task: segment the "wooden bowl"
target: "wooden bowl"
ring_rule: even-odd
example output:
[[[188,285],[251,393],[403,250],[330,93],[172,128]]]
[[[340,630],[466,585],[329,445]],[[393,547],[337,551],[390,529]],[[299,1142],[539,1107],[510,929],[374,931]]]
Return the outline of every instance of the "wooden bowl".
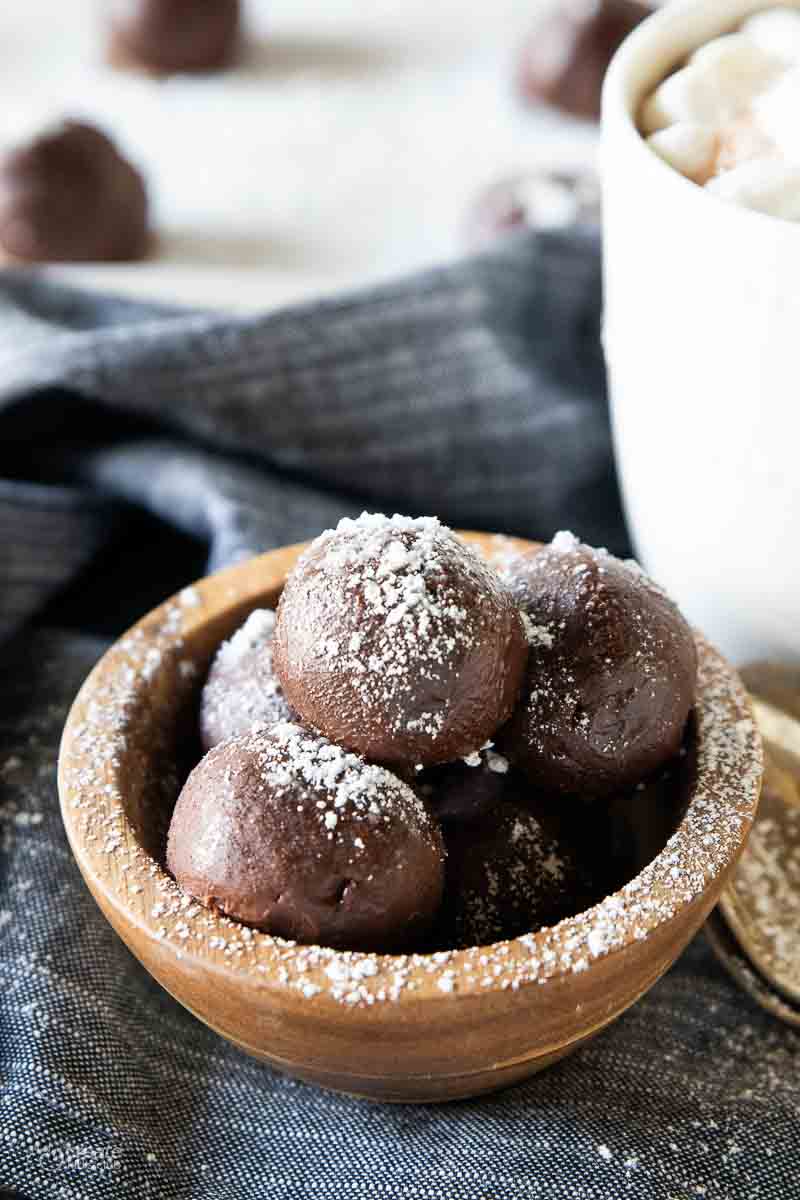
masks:
[[[237,565],[182,591],[148,615],[107,652],[84,683],[63,731],[58,784],[64,825],[83,877],[107,919],[149,972],[196,1016],[242,1049],[292,1075],[349,1093],[389,1101],[438,1101],[466,1097],[515,1083],[558,1060],[605,1027],[648,990],[682,951],[714,906],[746,840],[757,807],[762,771],[761,745],[744,688],[733,670],[699,637],[700,681],[697,714],[697,770],[686,813],[664,850],[630,883],[583,914],[539,932],[481,948],[408,956],[376,955],[297,945],[250,929],[201,907],[184,895],[163,867],[165,833],[180,781],[197,752],[194,728],[197,694],[213,652],[256,605],[273,606],[302,547],[292,546]],[[466,538],[491,560],[523,542],[467,533]]]

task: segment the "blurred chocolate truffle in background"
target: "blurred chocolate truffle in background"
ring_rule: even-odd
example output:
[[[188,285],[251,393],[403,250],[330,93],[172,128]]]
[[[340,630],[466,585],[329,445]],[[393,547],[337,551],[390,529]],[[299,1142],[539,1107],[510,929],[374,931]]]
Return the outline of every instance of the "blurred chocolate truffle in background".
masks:
[[[465,243],[470,250],[478,251],[494,243],[497,239],[524,230],[559,230],[582,224],[592,226],[598,225],[600,220],[600,191],[597,176],[590,170],[552,170],[538,168],[497,182],[481,192],[469,211],[465,224]]]
[[[444,853],[440,829],[416,793],[388,770],[368,763],[298,725],[286,722],[216,745],[191,772],[175,805],[168,837],[167,864],[180,885],[190,895],[236,919],[279,936],[339,948],[381,951],[408,946],[428,927],[439,907],[443,889]]]
[[[547,795],[609,796],[637,783],[658,770],[679,752],[696,693],[697,656],[693,633],[674,602],[633,562],[625,562],[580,543],[571,533],[559,533],[544,550],[524,553],[504,563],[500,572],[526,619],[531,650],[521,699],[508,725],[496,735],[498,749],[525,772],[532,785]]]
[[[600,114],[602,84],[612,57],[624,39],[652,10],[653,4],[627,0],[559,0],[534,30],[520,57],[517,72],[517,88],[527,100],[546,102],[580,118],[597,119]]]
[[[281,721],[294,720],[294,714],[285,698],[272,666],[272,641],[275,624],[275,613],[268,609],[255,609],[230,639],[221,645],[214,658],[202,694],[200,708],[200,734],[204,750],[208,750],[220,742],[245,733],[257,726],[269,727]]]
[[[75,121],[66,121],[38,135],[34,140],[9,149],[0,159],[0,248],[10,257],[29,262],[120,261],[142,258],[148,250],[147,197],[144,182],[138,171],[120,154],[111,140],[96,127]]]
[[[115,65],[139,67],[159,74],[214,71],[228,65],[234,56],[239,34],[240,14],[240,0],[107,0],[108,57]]]

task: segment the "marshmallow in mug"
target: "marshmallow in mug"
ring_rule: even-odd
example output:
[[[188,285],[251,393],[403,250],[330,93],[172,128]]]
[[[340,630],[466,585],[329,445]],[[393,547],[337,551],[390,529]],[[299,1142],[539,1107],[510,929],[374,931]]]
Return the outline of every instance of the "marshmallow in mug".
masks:
[[[644,102],[640,115],[640,128],[652,149],[672,167],[719,198],[745,207],[789,220],[800,221],[800,125],[796,119],[800,106],[800,9],[783,7],[763,11],[744,22],[738,31],[715,38],[695,52],[684,66],[669,75]]]

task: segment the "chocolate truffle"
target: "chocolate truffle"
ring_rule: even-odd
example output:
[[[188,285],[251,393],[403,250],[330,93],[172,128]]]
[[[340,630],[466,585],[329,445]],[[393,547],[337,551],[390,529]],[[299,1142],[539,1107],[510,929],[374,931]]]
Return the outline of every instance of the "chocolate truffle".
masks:
[[[0,248],[15,259],[35,262],[125,260],[143,257],[148,247],[146,191],[141,176],[101,131],[89,125],[68,121],[7,152],[0,160]]]
[[[481,945],[533,931],[583,909],[584,887],[575,851],[565,838],[556,836],[546,816],[512,800],[502,800],[476,820],[446,822],[442,827],[447,851],[445,895],[440,927],[447,930],[449,943],[457,947]]]
[[[347,949],[386,950],[412,945],[437,911],[442,896],[444,855],[440,830],[415,792],[386,769],[372,765],[295,724],[283,723],[216,745],[190,774],[175,806],[168,838],[167,865],[183,889],[196,899],[248,924],[289,939]]]
[[[517,79],[519,89],[525,98],[554,105],[580,118],[595,119],[600,115],[602,85],[609,64],[618,47],[628,35],[651,11],[650,5],[632,0],[560,0],[534,31],[520,58]]]
[[[275,668],[289,703],[304,719],[334,741],[379,762],[402,766],[450,761],[477,751],[509,716],[517,697],[527,657],[527,645],[519,612],[495,572],[469,547],[436,519],[364,514],[357,520],[345,519],[314,541],[289,576],[279,605],[274,650]]]
[[[272,666],[272,642],[276,616],[272,610],[258,609],[251,614],[230,640],[223,643],[215,656],[202,693],[200,708],[200,731],[203,748],[207,751],[220,742],[247,732],[257,726],[269,726],[295,717],[285,699]]]
[[[539,169],[499,181],[480,194],[467,217],[465,240],[469,249],[477,251],[508,235],[524,230],[540,231],[562,229],[577,225],[598,225],[600,217],[599,183],[596,176],[588,171],[554,171]]]
[[[675,831],[687,808],[696,765],[695,743],[687,736],[687,744],[678,756],[655,774],[627,791],[613,796],[599,806],[609,846],[608,856],[617,871],[623,870],[624,876],[616,881],[613,891],[630,880],[659,854]]]
[[[534,786],[545,793],[606,796],[632,785],[656,771],[679,751],[687,719],[695,700],[697,660],[693,633],[675,605],[637,566],[581,544],[570,534],[560,533],[546,549],[507,560],[503,571],[506,582],[526,617],[531,652],[521,700],[512,720],[497,737],[498,748],[525,771]]]
[[[485,817],[504,799],[523,800],[532,790],[525,776],[511,767],[507,759],[489,748],[464,761],[429,768],[417,774],[414,785],[435,817],[442,823],[472,821]]]
[[[203,72],[222,68],[232,59],[238,38],[240,15],[240,0],[108,0],[109,56],[114,63],[137,66],[161,74],[177,72]]]

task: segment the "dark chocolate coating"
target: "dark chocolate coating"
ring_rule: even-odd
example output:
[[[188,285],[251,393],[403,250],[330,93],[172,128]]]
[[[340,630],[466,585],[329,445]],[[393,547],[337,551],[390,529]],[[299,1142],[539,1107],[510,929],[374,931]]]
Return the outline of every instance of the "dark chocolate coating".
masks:
[[[602,799],[572,798],[568,804],[556,797],[552,802],[579,848],[582,864],[590,869],[595,898],[600,899],[621,889],[653,860],[664,848],[685,814],[695,777],[696,767],[696,725],[690,716],[682,750],[654,775],[626,790]]]
[[[202,903],[216,907],[233,918],[285,938],[339,948],[381,951],[410,946],[423,933],[439,907],[443,886],[443,845],[439,828],[415,792],[385,769],[370,765],[295,724],[284,723],[219,744],[206,755],[188,777],[174,810],[168,838],[167,865],[183,889]]]
[[[517,79],[518,87],[525,98],[549,103],[583,119],[597,119],[600,115],[602,85],[609,65],[618,47],[638,24],[650,14],[651,6],[636,0],[561,0],[535,30],[520,56]]]
[[[610,845],[609,856],[618,869],[623,868],[626,874],[617,886],[622,885],[643,869],[663,850],[685,813],[693,780],[696,757],[693,743],[683,757],[671,760],[666,767],[626,792],[615,795],[600,805]]]
[[[232,59],[238,38],[240,15],[240,0],[108,0],[108,19],[110,42],[110,56],[114,62],[128,62],[159,73],[209,71],[223,67]]]
[[[401,767],[451,761],[479,749],[510,715],[518,694],[528,652],[520,615],[496,574],[472,549],[432,517],[416,520],[364,515],[356,521],[345,520],[313,542],[289,576],[278,609],[274,649],[275,668],[289,703],[305,720],[338,744],[365,754],[371,760]]]
[[[275,618],[271,610],[257,609],[232,637],[220,647],[211,666],[201,697],[199,719],[201,740],[204,750],[209,750],[220,742],[247,732],[258,726],[269,726],[282,721],[295,720],[294,715],[284,696],[272,666],[272,642]]]
[[[9,255],[24,261],[120,261],[141,258],[148,249],[147,198],[143,178],[98,128],[70,120],[7,152],[0,160],[0,246]]]
[[[585,889],[574,848],[544,812],[510,799],[500,800],[478,820],[448,821],[442,827],[447,852],[445,894],[440,928],[447,930],[447,943],[456,947],[487,944],[537,930],[583,909]]]
[[[431,812],[441,823],[477,821],[485,817],[503,800],[512,800],[524,804],[533,791],[525,776],[509,764],[507,759],[490,750],[481,754],[479,766],[469,765],[463,761],[429,768],[419,773],[414,783]]]
[[[533,785],[544,793],[606,796],[629,787],[656,771],[678,752],[696,692],[697,655],[692,631],[675,605],[638,567],[582,545],[561,534],[546,550],[522,555],[506,564],[505,580],[530,623],[531,652],[520,704],[508,725],[497,736],[498,749],[524,770]]]
[[[523,230],[556,230],[578,225],[596,226],[600,219],[599,182],[594,174],[588,171],[547,170],[540,169],[504,179],[492,185],[480,194],[468,214],[464,240],[470,250],[478,251],[490,245],[498,239]]]

